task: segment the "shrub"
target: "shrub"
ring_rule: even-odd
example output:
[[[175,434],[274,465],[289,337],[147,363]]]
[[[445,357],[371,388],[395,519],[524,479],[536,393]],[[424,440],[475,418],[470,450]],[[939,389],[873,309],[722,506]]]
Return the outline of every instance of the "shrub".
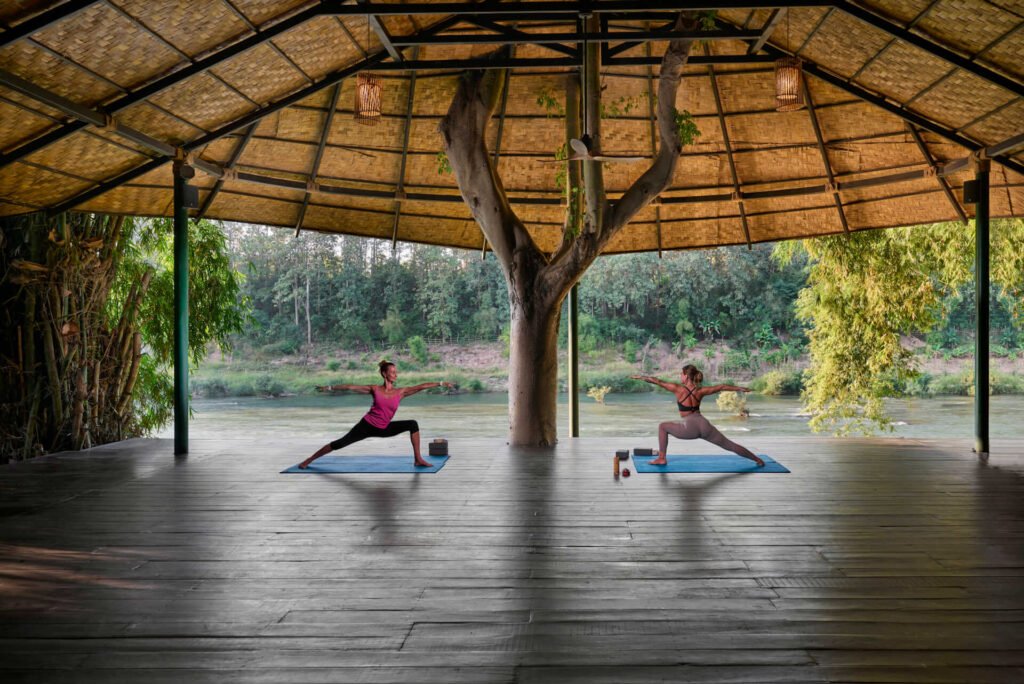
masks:
[[[284,393],[285,389],[283,384],[272,376],[265,374],[260,376],[256,379],[255,386],[256,392],[262,395],[277,396]]]
[[[723,412],[728,413],[744,418],[749,417],[749,411],[746,405],[746,396],[740,393],[731,391],[726,391],[719,394],[716,400],[716,404],[719,410]]]
[[[1024,377],[1016,375],[996,372],[992,374],[990,378],[990,389],[992,394],[1024,394]]]
[[[481,381],[477,378],[473,378],[468,382],[466,388],[468,392],[475,393],[483,392],[485,389],[485,387]]]
[[[972,374],[968,373],[953,375],[942,375],[933,377],[927,389],[933,394],[946,395],[967,395],[973,381]]]
[[[637,353],[641,348],[639,344],[632,340],[626,340],[624,344],[624,357],[627,362],[632,363],[636,363],[637,359]]]
[[[417,362],[422,365],[428,363],[428,352],[426,343],[421,336],[413,336],[408,339],[407,343],[410,353]]]
[[[788,395],[799,395],[803,389],[803,377],[800,371],[792,371],[774,370],[756,379],[752,385],[754,389],[759,389],[763,394],[771,396]]]
[[[337,360],[331,360],[325,365],[329,371],[336,371],[341,367],[341,362]]]
[[[265,345],[260,349],[260,353],[266,355],[293,355],[298,351],[299,345],[296,341],[289,339],[285,339],[269,344]]]

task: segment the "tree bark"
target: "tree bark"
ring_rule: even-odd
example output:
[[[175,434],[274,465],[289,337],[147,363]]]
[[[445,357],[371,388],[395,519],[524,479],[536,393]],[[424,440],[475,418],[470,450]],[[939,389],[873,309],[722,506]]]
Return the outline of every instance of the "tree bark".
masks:
[[[509,378],[510,444],[520,446],[550,446],[557,442],[557,332],[562,300],[613,236],[672,182],[681,146],[675,123],[675,100],[683,71],[693,40],[672,41],[663,59],[659,84],[658,123],[660,146],[654,162],[613,207],[607,201],[599,162],[582,162],[582,183],[586,188],[583,205],[572,201],[581,183],[579,170],[573,169],[567,174],[569,215],[565,221],[561,243],[550,258],[541,252],[510,204],[486,146],[486,130],[508,74],[498,69],[464,72],[448,112],[439,126],[445,149],[462,196],[504,271],[509,296],[511,323]],[[580,129],[578,117],[581,110],[588,111],[586,131],[591,135],[591,151],[600,152],[598,50],[588,45],[588,81],[584,101],[576,105],[579,83],[572,74],[567,84],[567,110],[576,120],[566,122],[567,139]],[[675,28],[697,28],[697,12],[682,12]],[[508,47],[492,53],[499,58],[507,56]],[[581,231],[577,212],[587,214]]]

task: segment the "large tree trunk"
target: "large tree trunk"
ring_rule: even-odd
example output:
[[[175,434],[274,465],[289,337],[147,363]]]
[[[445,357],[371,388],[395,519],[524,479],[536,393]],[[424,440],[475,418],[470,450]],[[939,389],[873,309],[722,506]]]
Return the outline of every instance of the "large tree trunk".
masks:
[[[514,445],[551,446],[557,442],[557,379],[558,375],[557,334],[560,315],[560,307],[549,307],[543,312],[534,311],[530,316],[523,307],[514,305],[511,314],[511,338],[509,362],[509,416],[510,424],[509,443]]]
[[[658,120],[660,147],[651,167],[612,206],[605,198],[600,162],[583,162],[582,172],[570,165],[567,192],[569,210],[560,244],[552,255],[542,254],[510,204],[485,144],[487,127],[508,75],[497,69],[465,72],[460,80],[455,97],[439,128],[447,155],[463,198],[504,270],[509,293],[511,320],[509,383],[510,444],[522,446],[551,446],[557,442],[557,332],[562,300],[612,237],[672,182],[681,144],[675,125],[675,99],[692,40],[672,41],[663,59],[659,81]],[[586,102],[578,103],[579,75],[568,76],[566,112],[574,119],[566,121],[567,138],[576,137],[580,129],[579,112],[588,110],[587,129],[594,151],[600,151],[599,100],[599,51],[595,45],[586,54],[589,78]],[[692,29],[697,26],[697,13],[683,12],[676,27]],[[585,185],[585,218],[579,226],[584,209],[576,199],[582,191]],[[494,54],[499,57],[508,55],[505,47]]]

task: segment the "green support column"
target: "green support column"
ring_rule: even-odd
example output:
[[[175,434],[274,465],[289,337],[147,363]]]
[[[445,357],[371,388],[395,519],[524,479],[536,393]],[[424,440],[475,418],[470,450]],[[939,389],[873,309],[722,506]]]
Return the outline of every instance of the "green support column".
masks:
[[[568,299],[568,358],[567,377],[570,433],[570,437],[579,437],[579,381],[578,372],[579,368],[578,357],[578,283],[571,288]]]
[[[989,240],[989,160],[979,160],[976,171],[976,187],[977,199],[975,216],[976,236],[975,274],[976,292],[976,341],[974,370],[975,374],[975,452],[988,455],[989,449],[989,343],[990,330],[989,301],[990,279]]]
[[[189,342],[189,299],[188,214],[185,197],[187,182],[194,174],[194,169],[181,162],[175,162],[173,167],[174,189],[173,197],[174,243],[174,454],[184,454],[188,452],[189,380],[188,358]]]

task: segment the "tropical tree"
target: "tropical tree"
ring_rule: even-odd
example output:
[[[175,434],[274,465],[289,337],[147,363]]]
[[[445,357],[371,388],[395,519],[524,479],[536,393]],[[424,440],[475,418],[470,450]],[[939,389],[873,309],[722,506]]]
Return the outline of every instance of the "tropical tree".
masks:
[[[775,254],[784,261],[804,252],[809,259],[808,283],[797,299],[797,315],[809,324],[811,365],[807,372],[804,397],[814,430],[831,430],[839,434],[855,431],[867,432],[891,426],[882,399],[897,394],[900,387],[917,375],[914,356],[902,340],[911,333],[927,333],[946,318],[960,288],[971,279],[974,260],[974,227],[948,223],[908,228],[859,232],[846,236],[825,237],[779,244]],[[1009,303],[1018,321],[1024,316],[1024,220],[993,221],[991,235],[992,281]]]
[[[658,152],[650,168],[614,203],[607,200],[600,161],[569,162],[566,186],[568,205],[559,246],[549,256],[540,250],[510,204],[486,146],[485,134],[507,76],[502,70],[474,70],[462,75],[450,109],[440,125],[445,151],[462,196],[487,239],[504,273],[510,306],[509,407],[511,444],[544,446],[556,443],[557,335],[562,299],[613,237],[668,186],[673,176],[685,135],[693,133],[682,114],[675,109],[676,96],[693,40],[672,40],[661,63],[657,101]],[[566,141],[587,137],[592,153],[600,152],[600,114],[599,45],[591,44],[585,52],[586,99],[582,101],[580,76],[571,73],[565,81]],[[697,12],[682,12],[676,23],[676,30],[695,30],[701,25]],[[590,20],[590,30],[600,29]],[[506,48],[495,54],[507,55]]]

